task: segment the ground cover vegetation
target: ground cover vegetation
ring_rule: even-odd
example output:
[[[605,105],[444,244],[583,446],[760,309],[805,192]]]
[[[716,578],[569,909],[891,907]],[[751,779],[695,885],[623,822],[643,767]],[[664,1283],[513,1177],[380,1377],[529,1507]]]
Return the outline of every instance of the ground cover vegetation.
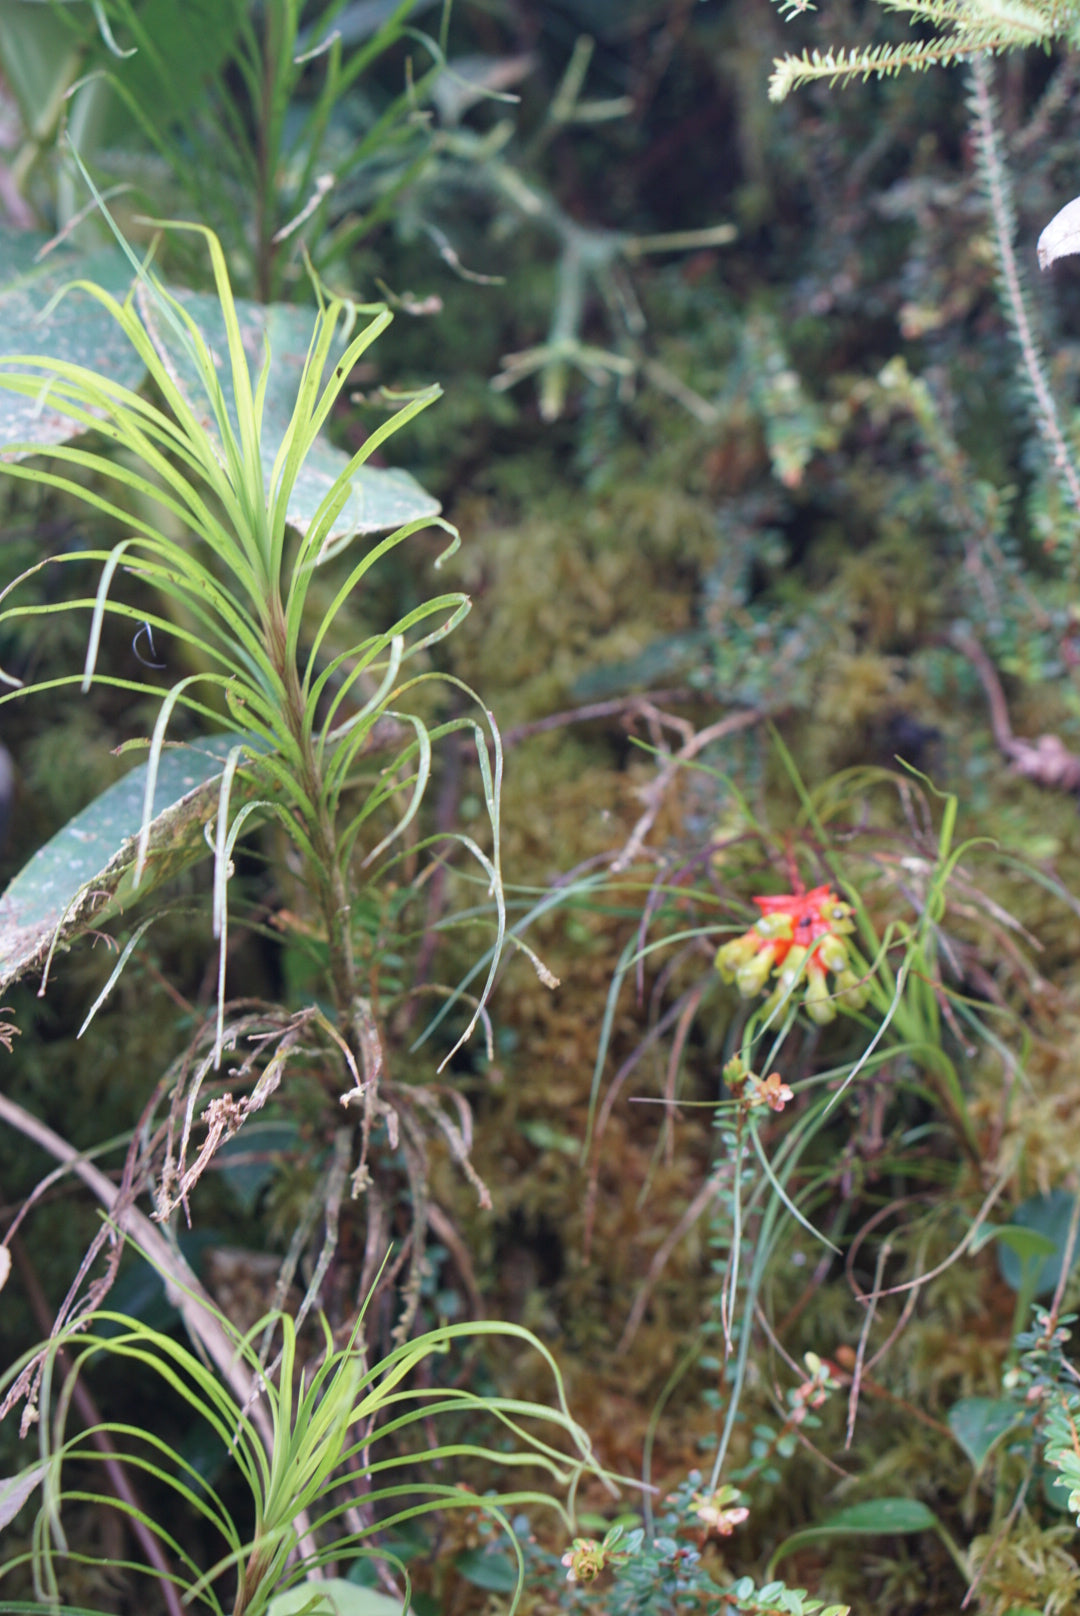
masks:
[[[1080,723],[1075,156],[1080,133],[1072,8],[975,0],[871,8],[741,0],[350,0],[4,2],[0,7],[0,433],[3,881],[0,903],[0,1610],[467,1613],[1061,1613],[1080,1608],[1080,1389],[1077,1368]]]

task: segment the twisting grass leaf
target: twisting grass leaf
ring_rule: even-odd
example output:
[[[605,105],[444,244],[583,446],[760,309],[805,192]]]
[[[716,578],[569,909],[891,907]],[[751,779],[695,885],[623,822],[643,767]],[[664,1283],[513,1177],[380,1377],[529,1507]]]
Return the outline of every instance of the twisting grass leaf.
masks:
[[[287,304],[264,305],[237,299],[236,309],[251,376],[258,377],[270,356],[263,389],[260,454],[267,481],[271,479],[290,425],[312,336],[312,311]],[[324,546],[345,535],[383,532],[417,520],[437,517],[439,506],[407,472],[360,465],[352,472],[339,509],[319,539]],[[304,454],[289,495],[288,521],[303,532],[314,521],[350,460],[348,455],[317,438]],[[204,335],[219,368],[225,402],[234,431],[239,431],[235,399],[227,367],[228,339],[219,299],[211,294],[184,294],[178,299]],[[189,356],[181,351],[173,334],[165,329],[157,306],[145,307],[146,322],[162,359],[210,433],[215,429],[205,412],[205,392]]]
[[[0,229],[0,366],[10,356],[29,355],[96,367],[121,386],[137,388],[145,372],[142,362],[109,312],[82,289],[63,290],[76,280],[90,279],[122,300],[133,280],[130,266],[121,251],[110,246],[86,254],[61,245],[39,259],[48,239],[37,233]],[[69,439],[88,429],[86,423],[65,414],[44,378],[38,377],[34,395],[28,397],[6,390],[0,392],[0,442],[47,446]],[[17,455],[24,456],[32,451],[23,447]]]
[[[164,751],[160,759],[148,833],[146,867],[136,893],[132,887],[142,815],[148,766],[138,766],[91,803],[35,854],[0,897],[0,987],[43,965],[54,947],[65,945],[212,851],[205,840],[204,826],[216,812],[225,759],[238,737],[221,736]],[[231,792],[233,804],[244,789],[234,779]]]

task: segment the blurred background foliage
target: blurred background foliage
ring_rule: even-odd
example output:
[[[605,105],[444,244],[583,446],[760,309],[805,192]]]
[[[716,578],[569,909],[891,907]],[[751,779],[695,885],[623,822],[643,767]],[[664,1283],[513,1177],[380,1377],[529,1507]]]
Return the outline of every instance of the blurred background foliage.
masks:
[[[1015,736],[1055,735],[1080,752],[1080,548],[1024,409],[959,69],[803,93],[776,107],[766,96],[774,56],[866,38],[865,8],[843,1],[788,25],[761,0],[488,0],[305,8],[279,37],[273,5],[121,0],[55,6],[0,0],[0,202],[9,223],[90,239],[100,231],[66,142],[73,142],[131,240],[149,248],[153,217],[196,215],[222,232],[241,292],[306,300],[309,269],[363,302],[387,296],[399,313],[332,424],[338,445],[353,449],[386,411],[381,391],[440,382],[446,398],[412,425],[397,452],[467,539],[449,569],[475,606],[440,657],[492,707],[508,745],[503,857],[515,916],[561,986],[554,992],[511,953],[493,1007],[493,1059],[477,1044],[454,1059],[453,1081],[474,1112],[473,1161],[495,1204],[485,1213],[442,1146],[431,1148],[433,1223],[420,1320],[485,1312],[525,1323],[552,1344],[605,1464],[668,1487],[711,1460],[724,1388],[702,1332],[717,1313],[716,1255],[729,1235],[722,1198],[670,1245],[717,1161],[713,1110],[744,1011],[711,970],[710,928],[744,922],[754,893],[829,875],[766,720],[775,724],[879,926],[922,903],[930,837],[897,756],[960,799],[959,836],[989,844],[964,855],[941,947],[953,991],[995,1029],[981,1041],[958,1014],[943,1032],[962,1071],[975,1155],[897,1059],[847,1091],[812,1146],[818,1214],[848,1255],[834,1262],[794,1223],[777,1245],[761,1301],[771,1323],[752,1359],[734,1451],[740,1464],[804,1350],[849,1367],[887,1230],[892,1284],[944,1262],[999,1176],[1006,1206],[1077,1183],[1080,830],[1075,796],[1017,776],[996,735],[974,642],[998,673]],[[885,1493],[923,1499],[966,1545],[983,1530],[992,1502],[946,1422],[958,1398],[996,1395],[1016,1303],[991,1248],[942,1272],[901,1322],[902,1296],[881,1303],[872,1339],[892,1345],[865,1380],[850,1450],[839,1403],[820,1435],[754,1488],[750,1522],[707,1552],[732,1574],[758,1574],[778,1541],[834,1507]],[[9,995],[21,1034],[4,1087],[83,1149],[126,1134],[211,993],[215,961],[196,905],[208,876],[188,876],[83,1045],[73,1035],[111,965],[103,945],[60,960],[44,999],[23,985]],[[220,1158],[181,1242],[225,1307],[248,1321],[264,1307],[291,1241],[310,1279],[334,1131],[315,1069],[232,1167]],[[149,715],[101,689],[2,710],[2,739],[15,764],[4,877],[121,770],[109,748],[149,727]],[[1061,49],[996,64],[1000,138],[1016,185],[1020,255],[1076,188],[1080,57]],[[444,930],[450,900],[484,906],[450,860],[432,881],[387,892],[382,910],[353,916],[388,1002],[404,984],[456,983],[489,939],[484,917]],[[792,1557],[792,1579],[862,1609],[944,1615],[958,1608],[964,1584],[938,1539],[928,1535],[812,1545]],[[236,928],[232,992],[296,1003],[312,968],[303,904],[268,836],[240,860],[247,929]],[[1075,1609],[1077,1563],[1060,1514],[1033,1493],[986,1557],[971,1608],[993,1615]],[[63,1185],[46,1195],[21,1235],[1,1328],[12,1348],[40,1334],[28,1274],[51,1308],[61,1299],[96,1217]],[[407,1549],[421,1616],[501,1608],[478,1530],[459,1517]],[[48,491],[3,486],[3,579],[84,535],[85,516]],[[1070,441],[1080,367],[1080,278],[1068,262],[1036,283],[1034,304]],[[0,648],[0,663],[41,678],[81,657],[77,626],[61,614]],[[352,1309],[370,1232],[348,1202],[320,1302],[337,1325]],[[400,1082],[428,1083],[436,1063],[415,1000],[400,998],[383,1032]],[[417,599],[415,549],[356,600],[357,637]],[[465,757],[449,756],[428,810],[432,827],[479,820],[479,785]],[[849,1023],[793,1037],[786,1080],[839,1068],[853,1048]],[[731,711],[759,716],[705,750],[656,797],[657,757]],[[550,1612],[580,1599],[540,1528],[526,1611]],[[0,1204],[9,1218],[44,1170],[19,1141],[0,1134]],[[406,1236],[408,1186],[391,1154],[381,1167],[386,1236]],[[649,940],[694,933],[610,987],[644,923]],[[197,285],[198,263],[170,236],[157,259],[176,281]],[[645,802],[657,809],[638,857],[611,874]],[[646,1274],[651,1288],[636,1332],[623,1333]],[[699,1336],[703,1360],[666,1386]],[[132,648],[115,637],[106,654],[128,666]],[[113,1608],[135,1608],[118,1571]]]

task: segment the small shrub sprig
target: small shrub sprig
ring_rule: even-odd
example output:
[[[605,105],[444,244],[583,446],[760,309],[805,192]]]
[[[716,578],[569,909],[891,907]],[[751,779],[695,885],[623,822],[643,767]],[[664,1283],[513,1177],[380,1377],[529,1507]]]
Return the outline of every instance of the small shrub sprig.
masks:
[[[776,1579],[758,1587],[750,1576],[731,1583],[718,1582],[706,1565],[703,1551],[711,1534],[727,1538],[748,1514],[738,1489],[728,1484],[707,1495],[701,1491],[701,1475],[695,1471],[667,1497],[650,1533],[640,1526],[613,1525],[602,1538],[576,1539],[560,1560],[530,1544],[530,1559],[543,1563],[550,1574],[561,1565],[567,1585],[561,1598],[574,1606],[586,1604],[598,1616],[671,1616],[671,1612],[708,1612],[710,1616],[731,1616],[735,1611],[750,1616],[849,1616],[849,1605],[827,1603]]]
[[[1074,1514],[1080,1527],[1080,1375],[1066,1355],[1066,1345],[1073,1335],[1069,1326],[1076,1322],[1077,1314],[1052,1315],[1045,1309],[1035,1308],[1034,1327],[1018,1335],[1016,1342],[1020,1354],[1018,1363],[1003,1375],[1003,1389],[1022,1404],[1025,1416],[1039,1436],[1044,1466],[1059,1473],[1056,1490],[1068,1488],[1067,1508]]]

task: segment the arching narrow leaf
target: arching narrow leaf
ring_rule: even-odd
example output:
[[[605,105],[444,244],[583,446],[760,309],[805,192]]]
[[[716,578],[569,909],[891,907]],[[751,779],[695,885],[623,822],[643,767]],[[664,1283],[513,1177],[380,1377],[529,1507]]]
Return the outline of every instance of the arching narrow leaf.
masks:
[[[236,308],[252,379],[259,375],[269,341],[271,359],[263,407],[261,459],[268,480],[293,411],[312,332],[312,311],[288,304],[264,305],[238,298]],[[406,471],[360,466],[353,475],[350,493],[325,539],[349,534],[374,534],[438,514],[440,506]],[[307,527],[350,458],[321,438],[309,450],[296,478],[288,506],[289,523],[303,531]],[[218,363],[220,380],[234,430],[238,429],[229,369],[226,332],[219,299],[212,294],[175,293],[199,327]],[[203,412],[207,430],[213,432],[203,392],[192,363],[165,326],[150,299],[142,308],[151,336],[192,407]]]

